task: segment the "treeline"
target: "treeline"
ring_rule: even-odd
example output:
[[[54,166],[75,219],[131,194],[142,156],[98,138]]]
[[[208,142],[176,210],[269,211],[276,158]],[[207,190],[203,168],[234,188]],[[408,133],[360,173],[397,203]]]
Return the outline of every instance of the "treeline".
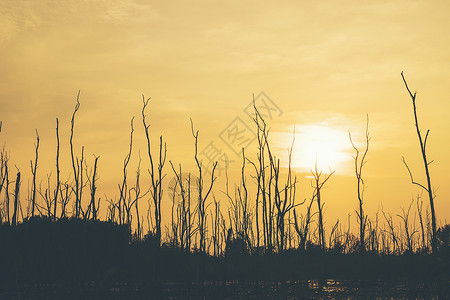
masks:
[[[0,262],[2,266],[0,273],[0,289],[9,290],[15,286],[24,288],[26,284],[62,284],[76,289],[85,288],[75,286],[91,284],[94,290],[107,288],[110,286],[143,284],[154,292],[163,282],[224,282],[232,280],[281,282],[293,280],[329,278],[369,280],[404,278],[423,281],[447,280],[449,275],[450,251],[448,244],[450,225],[437,235],[441,245],[438,255],[427,255],[407,252],[400,255],[382,255],[372,252],[361,253],[357,252],[344,254],[340,248],[329,248],[325,251],[317,245],[310,244],[304,249],[289,249],[281,253],[250,253],[244,241],[239,239],[228,240],[222,256],[212,256],[199,251],[186,251],[182,248],[165,244],[159,245],[155,235],[150,234],[138,241],[131,233],[129,225],[95,220],[85,220],[74,218],[58,218],[55,222],[51,217],[34,216],[15,226],[3,223],[0,227]]]
[[[133,240],[142,241],[151,238],[154,243],[184,250],[209,254],[216,257],[223,256],[234,247],[243,253],[254,254],[283,253],[292,249],[305,250],[318,248],[322,251],[338,252],[344,254],[369,252],[379,254],[425,253],[435,252],[448,246],[448,226],[437,229],[433,202],[434,194],[429,192],[429,204],[425,204],[419,195],[399,216],[382,210],[369,217],[364,210],[364,182],[363,171],[369,147],[368,119],[365,134],[365,147],[358,150],[349,134],[349,141],[355,149],[355,180],[357,185],[355,217],[358,223],[358,234],[351,230],[350,219],[345,223],[339,220],[327,230],[324,225],[324,210],[325,200],[321,191],[334,172],[326,174],[317,169],[311,170],[313,181],[312,197],[299,202],[296,196],[297,179],[291,167],[292,145],[288,157],[288,168],[280,168],[280,158],[275,156],[269,142],[269,127],[254,102],[254,119],[257,141],[256,159],[255,154],[249,155],[242,149],[240,178],[234,189],[230,191],[227,174],[225,192],[214,194],[218,161],[207,166],[198,157],[199,134],[191,120],[191,131],[194,143],[195,172],[183,172],[181,164],[175,164],[169,160],[170,170],[167,164],[167,148],[162,136],[159,137],[156,153],[153,148],[146,112],[150,99],[143,98],[141,121],[145,134],[147,147],[148,175],[144,181],[150,184],[141,184],[141,157],[134,178],[129,178],[129,166],[133,151],[134,116],[131,120],[129,148],[123,159],[122,177],[118,187],[118,196],[114,198],[100,197],[97,192],[98,155],[89,166],[82,146],[81,153],[76,153],[74,145],[75,121],[80,105],[78,93],[70,125],[70,140],[71,174],[67,180],[61,179],[59,122],[56,118],[56,179],[49,175],[38,184],[38,170],[40,137],[36,129],[35,157],[30,162],[32,180],[26,198],[21,185],[21,170],[11,168],[10,155],[4,146],[0,152],[0,221],[14,228],[18,223],[42,216],[55,223],[68,218],[96,222],[101,219],[108,223],[129,228]],[[418,126],[414,95],[410,94],[413,101],[415,118],[428,181],[426,186],[413,182],[428,192],[432,190],[425,150],[428,134],[423,141]],[[168,173],[175,175],[176,180],[169,190],[163,191],[163,182]],[[162,207],[169,207],[169,224],[162,224]],[[141,211],[146,203],[148,210]]]

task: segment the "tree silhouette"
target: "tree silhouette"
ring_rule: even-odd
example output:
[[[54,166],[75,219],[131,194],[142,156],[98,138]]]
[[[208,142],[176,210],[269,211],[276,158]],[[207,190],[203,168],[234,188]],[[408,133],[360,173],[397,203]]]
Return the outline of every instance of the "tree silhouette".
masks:
[[[357,216],[360,227],[360,249],[361,253],[365,252],[365,230],[367,222],[367,215],[364,214],[363,204],[363,200],[365,185],[362,175],[362,169],[366,162],[366,158],[369,148],[369,142],[370,140],[368,128],[369,118],[367,114],[367,118],[365,134],[366,145],[361,157],[360,156],[360,152],[353,142],[350,131],[349,133],[349,137],[351,144],[355,150],[356,154],[354,158],[355,168],[355,173],[357,181],[357,196],[359,204],[359,211],[356,211]]]
[[[409,173],[412,184],[417,185],[426,191],[428,194],[430,205],[432,224],[432,252],[436,253],[437,249],[436,230],[436,218],[434,204],[434,200],[435,196],[432,187],[429,169],[429,165],[434,161],[428,161],[426,150],[427,143],[430,130],[428,129],[426,133],[425,138],[423,138],[419,125],[416,106],[416,98],[417,92],[412,93],[409,88],[406,81],[402,71],[401,75],[406,88],[410,96],[412,101],[414,117],[416,130],[419,141],[420,146],[421,154],[423,160],[426,178],[426,187],[422,184],[414,181],[412,173],[405,160],[404,157],[402,159]]]

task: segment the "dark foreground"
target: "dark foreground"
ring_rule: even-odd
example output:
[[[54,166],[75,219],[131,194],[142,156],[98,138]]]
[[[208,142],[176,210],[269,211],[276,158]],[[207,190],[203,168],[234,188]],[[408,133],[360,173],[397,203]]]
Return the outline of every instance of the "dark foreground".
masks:
[[[168,282],[160,285],[140,284],[119,284],[107,286],[100,286],[92,283],[80,285],[46,284],[23,285],[18,287],[10,287],[3,290],[0,294],[0,299],[331,299],[427,299],[448,299],[450,291],[450,281],[427,282],[411,281],[400,279],[387,281],[379,280],[368,281],[364,280],[333,280],[329,279],[320,281],[316,280],[308,280],[280,282],[246,281],[226,281],[191,283]]]
[[[420,253],[382,254],[373,252],[359,253],[344,253],[335,249],[323,250],[313,247],[303,250],[291,249],[282,253],[249,252],[243,244],[230,242],[224,254],[214,257],[203,253],[187,251],[179,247],[167,245],[160,246],[150,237],[138,241],[131,237],[129,228],[112,223],[74,219],[62,219],[55,222],[44,218],[36,218],[13,227],[4,224],[0,225],[0,299],[243,299],[301,299],[316,298],[359,299],[363,298],[448,299],[450,294],[450,247],[447,239],[438,254]]]

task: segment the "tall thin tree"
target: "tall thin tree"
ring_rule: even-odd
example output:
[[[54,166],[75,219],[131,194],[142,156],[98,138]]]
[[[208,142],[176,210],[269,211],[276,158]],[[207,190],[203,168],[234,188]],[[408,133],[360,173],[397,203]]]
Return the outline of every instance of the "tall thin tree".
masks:
[[[17,211],[19,204],[19,196],[20,184],[21,174],[19,170],[17,173],[15,185],[14,198],[13,211],[12,222],[12,226],[15,227],[17,223]]]
[[[54,195],[54,211],[53,216],[55,222],[56,220],[57,204],[58,196],[60,188],[60,172],[59,159],[60,149],[59,130],[59,121],[57,117],[56,119],[56,135],[57,143],[56,162],[56,172],[57,170],[56,177],[56,185],[57,183],[56,189]]]
[[[151,183],[151,194],[154,202],[155,232],[158,243],[159,245],[161,241],[161,202],[163,195],[162,186],[162,182],[165,176],[163,173],[163,169],[166,161],[167,153],[167,149],[166,144],[163,140],[162,135],[160,137],[158,162],[155,169],[155,165],[153,161],[153,156],[151,150],[151,142],[149,133],[149,129],[150,125],[147,124],[145,110],[151,98],[145,99],[144,95],[142,95],[143,99],[143,105],[141,113],[142,115],[142,120],[146,137],[147,145],[147,149],[148,155],[150,162],[150,167],[148,171],[150,175]]]
[[[350,142],[356,153],[354,157],[355,173],[357,181],[357,196],[359,204],[359,211],[356,211],[357,216],[360,227],[360,241],[359,246],[361,254],[366,251],[365,242],[365,230],[368,216],[364,214],[363,203],[365,184],[362,175],[363,166],[366,164],[366,158],[369,148],[369,143],[370,139],[368,130],[369,118],[367,114],[365,136],[365,147],[360,157],[360,153],[359,149],[355,145],[352,139],[351,133],[349,131],[349,136]]]
[[[33,175],[32,184],[32,189],[31,208],[31,213],[32,217],[33,217],[35,213],[36,199],[36,177],[38,158],[39,142],[40,140],[39,135],[37,129],[36,130],[36,135],[35,154],[35,159],[34,166],[32,161],[30,161],[31,167],[32,177]]]
[[[428,129],[425,135],[425,138],[423,138],[419,125],[417,113],[416,102],[416,98],[417,92],[412,93],[409,88],[406,81],[402,71],[401,74],[403,81],[412,101],[413,110],[415,125],[416,130],[419,141],[421,154],[424,165],[425,174],[427,183],[426,182],[426,186],[414,180],[412,173],[403,156],[402,159],[409,173],[412,184],[417,185],[423,189],[427,192],[430,204],[432,227],[432,252],[436,253],[437,249],[436,224],[436,217],[434,205],[434,200],[435,196],[432,187],[430,174],[429,167],[433,160],[429,161],[427,157],[426,148],[430,130]]]
[[[197,179],[198,199],[198,228],[200,239],[199,243],[200,252],[206,252],[205,242],[206,238],[205,236],[206,230],[206,206],[205,204],[210,193],[213,187],[213,185],[216,179],[214,175],[218,162],[214,162],[211,172],[211,178],[210,183],[208,188],[204,189],[205,185],[203,175],[204,168],[203,167],[202,162],[199,161],[198,156],[198,138],[199,130],[195,131],[193,123],[191,118],[191,131],[193,136],[195,140],[195,149],[194,156],[197,166],[199,174]]]
[[[80,105],[79,99],[80,93],[80,91],[78,91],[75,108],[74,109],[71,120],[71,131],[69,143],[70,143],[71,158],[73,173],[74,173],[74,177],[75,189],[74,187],[75,195],[75,217],[78,218],[80,212],[79,211],[79,206],[80,208],[79,202],[81,201],[80,190],[80,185],[79,174],[80,176],[79,166],[77,169],[78,162],[78,158],[75,158],[73,146],[74,127],[75,123],[75,118],[76,114],[79,109]]]

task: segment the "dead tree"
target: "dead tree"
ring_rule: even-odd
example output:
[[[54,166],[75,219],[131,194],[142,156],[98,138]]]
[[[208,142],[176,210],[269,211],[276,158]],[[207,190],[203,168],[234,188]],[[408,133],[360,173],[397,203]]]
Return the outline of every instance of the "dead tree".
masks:
[[[91,198],[89,206],[87,212],[87,218],[90,218],[91,211],[92,213],[92,218],[97,221],[98,215],[99,205],[100,204],[96,205],[96,194],[97,188],[96,184],[97,178],[97,167],[99,156],[95,156],[93,171],[92,179],[90,179],[90,175],[87,172],[87,167],[86,170],[86,174],[90,187],[90,198]]]
[[[434,200],[435,196],[432,187],[429,169],[429,165],[434,161],[429,161],[426,154],[426,150],[427,142],[430,130],[428,129],[423,140],[418,121],[416,106],[416,96],[417,92],[412,93],[409,88],[406,81],[402,71],[401,75],[406,88],[411,98],[413,107],[414,118],[417,135],[419,140],[420,148],[425,170],[426,179],[427,181],[426,186],[413,180],[413,176],[410,169],[407,164],[403,157],[403,161],[405,165],[408,170],[412,184],[417,185],[423,189],[427,192],[430,204],[432,227],[432,253],[436,253],[437,249],[436,224],[436,218],[434,204]]]
[[[421,251],[426,251],[428,248],[428,243],[426,242],[426,238],[424,225],[423,216],[423,202],[421,199],[421,195],[419,194],[418,193],[416,203],[418,216],[419,218],[421,233]]]
[[[39,189],[37,190],[38,194],[42,197],[44,203],[43,207],[37,203],[36,202],[36,207],[40,215],[45,215],[43,216],[51,217],[52,211],[52,201],[53,199],[51,195],[51,173],[47,174],[46,187],[44,191],[43,192],[42,184],[42,180],[39,185]]]
[[[116,201],[116,199],[108,199],[105,194],[106,203],[107,202],[108,204],[106,218],[108,222],[119,223],[120,221],[120,217],[118,213],[119,209],[119,201]],[[117,215],[116,213],[117,210]]]
[[[180,224],[179,233],[180,247],[186,250],[184,251],[189,251],[191,246],[191,239],[196,230],[193,230],[193,223],[191,215],[190,201],[191,193],[191,176],[190,172],[185,180],[182,173],[181,164],[179,164],[179,171],[176,170],[171,161],[169,162],[176,177],[177,183],[174,190],[175,194],[177,191],[176,186],[179,185],[180,187],[180,191],[181,203],[178,203],[177,213],[178,217],[177,223]]]
[[[20,181],[21,175],[20,171],[18,171],[16,178],[14,196],[13,214],[12,219],[12,227],[15,227],[17,223],[17,212],[19,200]]]
[[[57,205],[57,201],[60,188],[60,171],[59,160],[60,148],[59,129],[59,121],[57,117],[56,119],[56,136],[57,142],[56,161],[56,189],[54,195],[54,201],[53,199],[54,205],[54,214],[53,212],[54,221],[56,221]]]
[[[143,193],[141,192],[140,183],[140,172],[141,158],[139,154],[139,161],[136,173],[136,182],[134,186],[129,190],[129,198],[126,206],[127,216],[131,215],[131,210],[134,205],[134,207],[136,212],[137,224],[136,236],[138,240],[140,240],[142,236],[142,227],[143,227],[141,223],[139,209],[139,200],[146,196],[150,191],[150,188],[146,191]],[[134,193],[133,197],[131,196],[132,192]]]
[[[119,223],[124,225],[125,221],[127,192],[128,191],[127,182],[127,168],[131,157],[133,141],[134,126],[133,125],[134,117],[132,117],[130,124],[131,122],[130,128],[131,126],[130,139],[129,150],[125,157],[123,161],[123,178],[122,183],[119,187],[119,203],[118,201],[119,208],[118,206],[119,212]],[[129,214],[127,217],[127,222],[129,219]]]
[[[259,248],[260,239],[259,236],[259,204],[261,201],[262,213],[263,240],[266,249],[269,253],[273,251],[275,241],[279,252],[283,251],[286,245],[285,229],[286,215],[296,206],[294,202],[295,198],[295,194],[296,178],[292,176],[291,165],[292,144],[289,154],[289,167],[286,184],[280,184],[280,161],[273,155],[271,151],[268,137],[269,133],[266,123],[256,106],[255,100],[253,97],[253,105],[255,113],[254,120],[257,127],[257,132],[258,150],[257,157],[258,163],[254,163],[247,159],[253,165],[256,175],[252,178],[255,178],[258,186],[255,205],[256,233],[257,247]],[[289,219],[288,223],[290,227]]]
[[[140,240],[142,235],[142,230],[140,221],[139,206],[138,200],[144,196],[141,196],[140,181],[140,167],[141,159],[140,157],[138,167],[136,173],[136,183],[134,188],[135,194],[135,198],[133,202],[134,202],[135,206],[137,221],[137,239]]]
[[[249,249],[251,249],[252,244],[250,240],[251,223],[252,223],[250,210],[248,198],[249,198],[245,175],[245,160],[246,162],[245,151],[242,147],[242,159],[243,157],[241,172],[241,186],[238,187],[237,192],[241,209],[242,215],[242,224],[241,229],[242,235]]]
[[[338,219],[333,227],[332,227],[329,238],[329,244],[328,242],[329,248],[330,250],[339,251],[341,250],[341,245],[340,240],[342,236],[344,236],[341,232],[339,224],[339,220]]]
[[[258,165],[252,163],[256,172],[256,177],[258,184],[258,188],[256,198],[256,214],[257,240],[259,244],[259,223],[258,209],[259,199],[261,199],[261,210],[262,214],[261,218],[263,230],[263,243],[267,252],[271,253],[273,250],[273,222],[274,224],[272,201],[272,187],[274,174],[274,170],[270,164],[266,164],[266,155],[268,156],[269,160],[273,158],[269,147],[268,138],[269,130],[265,121],[256,106],[255,99],[253,95],[253,105],[255,112],[254,121],[257,127],[257,131],[258,151],[257,155]]]
[[[169,190],[172,189],[172,193],[171,197],[172,202],[171,211],[171,226],[172,236],[170,236],[170,242],[172,246],[178,246],[178,234],[180,227],[181,229],[180,220],[179,205],[176,200],[177,192],[178,180],[175,180],[175,184],[173,187],[169,187]]]
[[[192,237],[197,233],[198,227],[194,229],[195,208],[193,214],[191,208],[191,197],[192,193],[191,188],[192,188],[191,184],[192,182],[190,173],[189,172],[186,181],[187,190],[185,194],[185,198],[183,201],[183,218],[185,225],[185,241],[186,249],[188,252],[191,248],[192,241]],[[180,176],[180,180],[182,179]]]
[[[79,204],[75,207],[76,217],[83,217],[86,215],[85,214],[82,207],[82,200],[83,190],[85,186],[86,188],[87,182],[84,181],[83,170],[83,165],[85,166],[85,170],[87,170],[87,165],[84,156],[84,146],[82,146],[81,153],[81,158],[79,161],[77,158],[76,162],[77,166],[76,167],[78,175],[78,194],[79,198],[77,203]]]
[[[390,213],[385,213],[383,207],[382,209],[382,213],[385,220],[389,228],[389,232],[388,230],[387,232],[391,237],[393,249],[393,253],[400,252],[399,245],[398,237],[395,231],[395,228],[392,217]],[[389,245],[388,242],[387,245]]]
[[[255,212],[256,234],[256,246],[259,250],[260,246],[260,242],[259,211],[260,210],[259,206],[260,202],[265,203],[265,192],[263,192],[265,183],[265,178],[264,155],[264,150],[265,144],[261,141],[261,136],[258,128],[258,151],[257,155],[258,165],[253,162],[247,158],[247,160],[253,167],[255,171],[256,175],[250,177],[256,180],[257,186],[255,201]],[[265,226],[263,225],[263,235],[264,241],[263,239],[264,246],[266,243]],[[264,222],[264,212],[263,215],[263,224]]]
[[[217,179],[214,177],[214,173],[217,166],[218,162],[214,162],[211,172],[211,177],[209,187],[205,188],[206,193],[203,194],[205,185],[204,187],[203,168],[202,163],[198,159],[198,136],[199,130],[195,131],[193,123],[191,118],[191,131],[193,136],[195,140],[195,149],[194,156],[197,166],[199,174],[197,181],[198,195],[197,210],[198,208],[198,230],[200,238],[199,244],[199,248],[200,252],[205,252],[206,248],[205,246],[206,216],[206,202],[209,195],[213,187],[214,181]]]
[[[380,245],[380,240],[379,223],[379,208],[375,216],[375,219],[373,220],[368,219],[367,223],[368,227],[368,242],[366,243],[369,250],[370,251],[375,253],[379,253]]]
[[[212,227],[213,235],[212,233],[213,249],[213,256],[217,257],[219,255],[222,248],[223,240],[224,239],[221,235],[220,229],[221,221],[221,220],[224,221],[224,219],[220,209],[220,202],[216,200],[216,199],[213,194],[214,204],[214,212],[215,213],[211,214]]]
[[[76,100],[76,104],[72,115],[71,124],[71,131],[69,143],[70,143],[71,158],[72,166],[74,176],[74,180],[75,188],[74,186],[75,200],[75,217],[78,218],[80,213],[80,204],[81,200],[80,189],[80,176],[79,163],[78,158],[75,158],[74,153],[73,144],[73,140],[75,120],[75,116],[80,106],[79,98],[80,94],[79,90],[78,93]],[[78,169],[77,167],[78,164]]]
[[[314,195],[307,207],[307,211],[305,217],[300,216],[300,225],[299,223],[295,208],[293,209],[294,217],[294,227],[300,239],[299,245],[299,249],[301,250],[305,250],[306,248],[306,243],[308,238],[309,228],[313,215],[311,215],[311,209],[314,202]],[[306,200],[301,203],[302,204],[307,200],[305,199]]]
[[[66,218],[67,216],[67,206],[69,203],[72,196],[72,194],[74,191],[69,184],[69,178],[66,182],[62,182],[61,185],[60,191],[61,207],[61,211],[60,218]]]
[[[82,207],[82,198],[83,190],[87,183],[84,182],[83,171],[83,165],[86,164],[84,157],[84,146],[82,146],[81,153],[81,159],[75,156],[74,152],[73,139],[74,134],[75,118],[76,114],[79,109],[80,105],[79,98],[80,90],[77,95],[75,108],[71,119],[71,131],[69,143],[70,143],[71,158],[73,174],[74,174],[74,183],[75,187],[71,187],[75,194],[75,201],[74,206],[75,214],[75,218],[79,218],[81,216],[85,216]]]
[[[148,155],[150,162],[150,168],[148,171],[150,175],[151,183],[151,192],[153,200],[154,206],[155,230],[154,231],[159,245],[161,241],[161,201],[163,196],[162,185],[162,180],[164,179],[163,170],[166,161],[167,151],[166,144],[164,141],[164,148],[163,145],[163,139],[160,135],[159,152],[158,162],[155,171],[155,166],[153,160],[153,156],[151,152],[151,142],[149,134],[149,129],[150,125],[147,125],[146,120],[145,110],[150,100],[149,97],[146,101],[144,95],[143,96],[142,120],[145,132],[147,143],[147,147]]]
[[[324,174],[325,178],[321,181],[320,178],[322,175],[322,171],[319,172],[317,168],[317,159],[315,165],[315,171],[311,170],[311,173],[314,179],[314,194],[313,199],[314,197],[316,201],[318,206],[318,216],[319,220],[318,224],[319,238],[319,244],[321,249],[325,249],[326,245],[325,244],[325,237],[323,219],[323,209],[324,203],[322,203],[321,195],[321,191],[324,185],[330,178],[334,173],[336,171],[333,171],[329,174]]]
[[[39,135],[37,129],[36,130],[36,135],[35,154],[35,159],[34,166],[32,161],[30,161],[31,167],[32,177],[32,189],[31,208],[31,216],[33,217],[35,212],[36,198],[36,176],[38,159],[39,141]]]
[[[366,162],[366,158],[369,148],[369,141],[370,139],[368,130],[369,118],[367,114],[367,118],[365,134],[365,149],[360,158],[360,152],[353,142],[351,134],[349,131],[349,136],[350,142],[354,149],[356,153],[354,157],[355,171],[357,182],[357,196],[359,204],[359,211],[356,211],[356,213],[360,227],[360,252],[364,253],[366,249],[365,244],[365,230],[368,216],[364,214],[363,204],[363,200],[365,187],[365,183],[363,179],[362,174],[363,167]]]
[[[411,253],[413,252],[413,239],[412,239],[415,233],[417,233],[416,229],[414,227],[412,232],[411,232],[409,224],[409,216],[412,205],[414,203],[415,199],[413,199],[409,206],[407,210],[405,210],[402,206],[402,215],[396,215],[402,219],[404,227],[406,237],[407,251]]]
[[[229,204],[228,214],[230,222],[230,233],[229,238],[239,239],[243,241],[248,249],[251,250],[252,245],[250,237],[251,227],[252,221],[251,217],[251,213],[248,200],[249,198],[245,175],[245,162],[246,160],[244,148],[242,148],[242,156],[241,181],[239,185],[235,186],[235,190],[234,197],[231,197],[228,190],[228,169],[226,174],[227,186],[227,190],[225,194],[229,200]]]
[[[6,219],[9,224],[10,222],[10,198],[9,187],[10,183],[12,183],[9,179],[8,164],[8,160],[6,160],[5,167],[5,178],[6,182],[5,191],[5,202],[6,210],[5,208]]]
[[[285,217],[288,212],[293,209],[300,204],[295,205],[295,197],[297,180],[296,176],[292,176],[291,162],[293,146],[296,139],[294,138],[289,151],[288,171],[286,183],[281,190],[279,186],[280,172],[280,161],[279,159],[275,161],[273,158],[270,158],[270,163],[273,170],[274,178],[274,204],[277,209],[276,219],[277,231],[277,243],[279,253],[284,251],[286,242],[285,237]]]

